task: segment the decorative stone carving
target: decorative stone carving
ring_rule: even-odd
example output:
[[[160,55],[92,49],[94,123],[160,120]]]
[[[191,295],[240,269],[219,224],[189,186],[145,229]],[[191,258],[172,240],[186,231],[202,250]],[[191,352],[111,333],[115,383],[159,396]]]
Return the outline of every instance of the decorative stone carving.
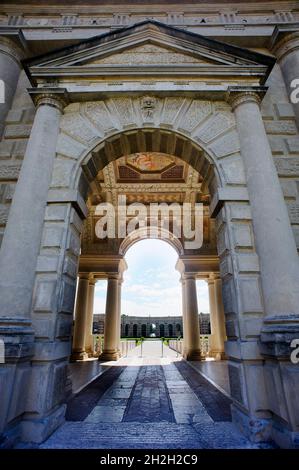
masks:
[[[104,102],[99,101],[97,102],[89,102],[83,105],[82,104],[83,112],[93,124],[97,128],[101,130],[103,134],[107,134],[116,130],[118,125],[113,121],[109,112]]]
[[[142,114],[144,121],[153,121],[154,113],[154,112],[156,108],[157,101],[155,97],[151,96],[146,96],[141,98],[140,103]]]
[[[188,109],[182,117],[180,124],[180,128],[190,133],[212,112],[212,107],[209,101],[198,100],[194,100]]]

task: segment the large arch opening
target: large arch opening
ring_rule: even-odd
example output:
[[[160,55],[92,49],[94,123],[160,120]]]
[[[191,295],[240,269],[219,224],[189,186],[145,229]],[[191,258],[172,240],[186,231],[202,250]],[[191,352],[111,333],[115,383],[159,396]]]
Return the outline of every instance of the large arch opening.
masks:
[[[105,257],[118,262],[126,257],[126,253],[138,242],[149,238],[161,238],[174,248],[179,259],[178,268],[182,277],[188,274],[188,265],[196,260],[197,265],[192,272],[195,284],[209,279],[210,275],[219,274],[219,264],[216,246],[215,224],[210,215],[210,206],[212,198],[221,180],[218,166],[206,151],[191,139],[183,134],[166,129],[143,128],[127,130],[121,133],[115,134],[99,143],[84,159],[78,182],[79,191],[87,202],[88,214],[84,225],[81,242],[81,251],[79,271],[91,273],[95,281],[108,277]],[[119,195],[126,196],[125,206],[142,204],[147,208],[151,205],[176,205],[182,208],[185,204],[202,206],[202,245],[194,249],[186,247],[186,241],[181,232],[178,236],[175,230],[176,219],[172,212],[168,226],[160,225],[150,229],[151,217],[147,215],[144,226],[136,225],[122,237],[99,239],[96,234],[95,228],[99,219],[97,209],[100,204],[111,204],[115,209],[115,219],[119,216]],[[126,326],[120,323],[120,335],[131,338],[143,336],[156,335],[148,325],[132,323]],[[157,331],[160,336],[183,337],[186,328],[174,321],[171,325],[163,321]],[[209,351],[209,344],[201,348],[205,356],[216,354]],[[105,349],[104,340],[101,338],[101,347]],[[118,351],[122,352],[122,347],[118,344]],[[130,219],[126,214],[126,225]],[[183,347],[179,346],[179,351],[183,353]],[[113,274],[119,273],[119,266]],[[97,314],[105,312],[92,312]],[[96,265],[91,268],[90,264]],[[197,312],[203,314],[208,312]]]

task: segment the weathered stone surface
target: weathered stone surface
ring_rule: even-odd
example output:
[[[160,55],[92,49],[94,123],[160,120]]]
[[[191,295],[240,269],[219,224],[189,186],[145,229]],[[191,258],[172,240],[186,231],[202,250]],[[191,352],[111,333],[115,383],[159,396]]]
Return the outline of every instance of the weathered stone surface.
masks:
[[[215,153],[217,157],[222,157],[235,153],[239,152],[240,148],[239,138],[237,132],[233,131],[231,131],[218,139],[210,145],[210,149]]]
[[[251,228],[251,226],[247,224],[240,224],[234,223],[232,227],[234,236],[234,243],[235,247],[242,248],[248,248],[252,247],[253,243],[253,238]]]
[[[73,159],[77,159],[87,148],[84,144],[79,142],[73,138],[63,133],[60,133],[59,135],[56,149],[57,153],[67,157],[69,157]],[[72,133],[75,134],[75,131]]]
[[[277,170],[279,176],[299,176],[299,159],[297,158],[291,157],[293,158],[289,158],[285,157],[287,158],[275,158],[274,160]]]
[[[31,129],[32,125],[8,125],[5,130],[5,138],[8,139],[27,138],[30,136]]]
[[[261,289],[260,282],[258,277],[252,277],[244,278],[242,277],[239,282],[240,282],[240,288],[242,303],[242,310],[247,313],[254,312],[262,312],[263,310],[261,298],[262,294]]]
[[[12,124],[19,123],[22,119],[23,114],[23,110],[21,109],[11,109],[8,113],[5,122],[8,124]]]
[[[51,185],[52,188],[58,188],[69,187],[73,176],[72,171],[75,165],[74,161],[65,159],[56,159],[54,165],[52,180]]]
[[[220,166],[223,172],[225,180],[228,184],[245,184],[245,177],[243,163],[240,156],[232,156],[224,159],[220,161]]]
[[[265,124],[266,132],[270,134],[281,134],[285,135],[292,134],[296,134],[297,130],[296,125],[294,121],[266,121]]]
[[[36,290],[35,294],[34,309],[35,311],[46,312],[50,312],[52,311],[55,300],[56,280],[42,280],[37,282]]]
[[[294,153],[298,154],[299,152],[299,138],[297,135],[296,137],[290,138],[289,138],[286,140],[288,149],[290,153]]]
[[[49,226],[44,229],[43,239],[42,244],[43,247],[61,247],[63,239],[64,229],[63,227],[55,226]]]
[[[12,153],[14,142],[5,140],[0,143],[0,159],[7,159],[11,157]]]
[[[212,112],[212,108],[210,102],[198,100],[194,100],[191,104],[186,113],[183,117],[179,125],[180,128],[190,133]]]
[[[288,210],[291,223],[298,224],[299,224],[299,203],[297,202],[289,202],[287,205]]]
[[[0,167],[0,180],[14,180],[18,179],[19,171],[20,173],[21,164],[19,163],[11,163],[7,164],[1,164]]]
[[[290,103],[277,103],[275,106],[279,119],[287,119],[294,118],[295,116],[292,104]]]

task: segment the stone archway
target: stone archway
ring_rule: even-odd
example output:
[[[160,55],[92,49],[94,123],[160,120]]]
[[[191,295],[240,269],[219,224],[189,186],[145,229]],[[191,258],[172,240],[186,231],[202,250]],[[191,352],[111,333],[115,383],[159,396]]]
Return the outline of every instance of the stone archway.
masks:
[[[217,235],[221,262],[225,296],[226,314],[238,323],[238,313],[230,302],[240,296],[240,284],[234,263],[230,262],[236,250],[232,241],[225,232],[234,230],[242,236],[246,226],[246,233],[251,233],[251,219],[246,219],[240,228],[234,221],[236,216],[230,213],[230,205],[236,212],[241,204],[249,207],[243,167],[233,113],[226,102],[171,98],[153,98],[149,128],[148,115],[144,118],[140,110],[133,115],[141,120],[136,123],[120,122],[118,107],[123,101],[130,110],[128,99],[94,103],[73,104],[66,108],[61,120],[55,159],[43,229],[44,235],[39,257],[42,262],[46,252],[53,250],[60,253],[58,265],[48,265],[46,272],[41,264],[37,265],[33,311],[35,320],[36,343],[41,345],[39,336],[44,342],[40,314],[55,314],[55,328],[56,334],[54,344],[61,352],[55,361],[48,355],[48,361],[44,362],[45,370],[52,370],[52,380],[43,382],[44,392],[53,397],[51,417],[44,433],[49,433],[58,416],[63,416],[65,396],[67,389],[63,381],[69,353],[66,341],[69,336],[74,303],[77,266],[80,250],[80,236],[83,225],[82,219],[87,215],[85,201],[94,176],[99,169],[125,152],[152,150],[162,150],[173,153],[185,160],[203,174],[205,190],[212,195],[211,211],[217,218]],[[237,398],[244,404],[246,390],[242,366],[232,361],[232,372],[239,377],[241,390]],[[123,129],[96,129],[96,123],[87,120],[86,112],[92,112],[96,117],[100,109],[102,113],[102,126],[110,126],[111,120]],[[34,383],[37,379],[37,369],[33,367],[31,379]],[[257,282],[257,272],[250,275],[252,282]],[[142,99],[138,98],[133,106],[140,106]],[[31,363],[40,362],[39,357],[35,356]],[[55,332],[49,327],[46,336]],[[250,248],[254,257],[253,239]],[[230,264],[235,272],[226,270]],[[56,395],[59,383],[60,396]],[[188,276],[194,276],[190,268]],[[234,329],[232,337],[237,333]]]
[[[175,152],[204,173],[204,185],[211,195],[210,210],[215,220],[217,244],[223,291],[234,420],[255,441],[275,438],[285,446],[295,447],[298,436],[299,411],[296,399],[291,392],[298,385],[298,367],[290,362],[290,341],[298,337],[299,274],[297,250],[259,106],[266,90],[264,84],[274,64],[274,58],[228,45],[155,22],[146,21],[28,61],[25,65],[33,87],[30,91],[37,108],[27,148],[11,206],[1,248],[0,269],[1,328],[5,341],[7,362],[2,369],[1,382],[4,386],[0,408],[0,430],[6,440],[19,438],[40,443],[63,421],[69,384],[66,373],[70,347],[70,339],[82,226],[88,211],[85,202],[96,171],[125,152],[163,149]],[[153,41],[164,49],[163,58],[175,54],[179,62],[160,67],[144,61],[141,67],[131,60],[132,68],[121,62],[119,50],[129,53],[132,45],[149,44]],[[192,260],[185,255],[185,274],[190,291],[194,282]],[[102,64],[108,53],[119,69]],[[93,79],[87,87],[77,82],[81,75]],[[105,271],[117,269],[106,259]],[[18,169],[13,165],[7,169],[9,176]],[[104,68],[110,76],[103,80]],[[187,66],[185,56],[193,58]],[[134,84],[129,83],[133,75],[137,79]],[[145,83],[144,76],[154,79]]]

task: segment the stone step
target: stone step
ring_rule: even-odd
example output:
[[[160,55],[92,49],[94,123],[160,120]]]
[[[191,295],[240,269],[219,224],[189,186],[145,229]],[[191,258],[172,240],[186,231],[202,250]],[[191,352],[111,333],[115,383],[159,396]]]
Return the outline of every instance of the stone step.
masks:
[[[136,423],[99,424],[76,422],[66,422],[63,426],[54,433],[40,448],[45,449],[137,449],[191,449],[214,448],[237,448],[242,449],[259,448],[261,447],[252,444],[236,430],[232,423],[215,423],[208,425],[182,425],[167,423],[148,423],[144,424]]]

